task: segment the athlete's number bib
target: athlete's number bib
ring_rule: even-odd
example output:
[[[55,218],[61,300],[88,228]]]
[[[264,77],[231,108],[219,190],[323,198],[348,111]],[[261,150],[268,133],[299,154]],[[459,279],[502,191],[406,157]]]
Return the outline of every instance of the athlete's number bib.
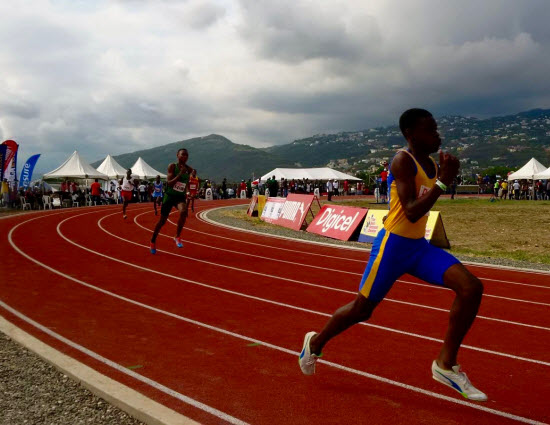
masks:
[[[178,180],[172,188],[172,189],[178,192],[180,192],[184,193],[186,188],[186,183],[180,182]]]

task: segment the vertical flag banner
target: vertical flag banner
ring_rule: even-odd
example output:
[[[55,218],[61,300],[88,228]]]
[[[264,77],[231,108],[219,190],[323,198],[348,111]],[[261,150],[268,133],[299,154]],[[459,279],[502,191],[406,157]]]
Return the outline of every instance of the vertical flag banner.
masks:
[[[41,154],[37,154],[30,157],[24,165],[22,169],[19,183],[21,187],[25,187],[25,188],[29,186],[32,179],[33,170],[40,155]]]
[[[3,180],[4,176],[4,166],[7,150],[7,146],[5,145],[0,145],[0,180],[4,181]]]
[[[15,141],[11,140],[7,140],[2,143],[2,145],[6,146],[6,153],[3,166],[3,178],[7,179],[10,183],[10,185],[13,185],[16,179],[16,166],[18,145]]]

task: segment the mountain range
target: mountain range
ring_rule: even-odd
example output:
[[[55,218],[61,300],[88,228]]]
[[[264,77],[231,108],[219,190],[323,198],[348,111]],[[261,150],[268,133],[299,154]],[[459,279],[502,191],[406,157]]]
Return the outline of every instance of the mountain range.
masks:
[[[381,161],[390,160],[398,149],[406,145],[398,125],[332,134],[319,134],[282,145],[260,148],[234,143],[221,135],[214,134],[180,141],[144,150],[113,156],[123,167],[130,167],[140,156],[154,168],[165,173],[169,163],[176,161],[176,151],[183,146],[189,150],[189,165],[197,169],[199,177],[219,182],[225,177],[231,182],[261,176],[277,167],[321,167],[328,166],[350,174],[360,171],[372,171],[379,167]],[[436,117],[443,140],[443,148],[460,157],[462,175],[474,174],[489,167],[500,166],[515,168],[521,166],[533,156],[545,165],[550,165],[550,109],[535,109],[512,115],[483,119],[459,116]],[[91,164],[97,168],[101,161]]]

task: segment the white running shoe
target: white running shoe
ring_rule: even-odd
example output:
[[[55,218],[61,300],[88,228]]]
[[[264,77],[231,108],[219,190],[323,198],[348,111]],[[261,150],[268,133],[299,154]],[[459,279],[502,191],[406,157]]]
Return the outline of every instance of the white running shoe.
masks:
[[[311,353],[310,348],[310,341],[312,337],[316,335],[316,332],[311,331],[306,334],[304,339],[303,348],[301,352],[298,360],[302,373],[306,375],[313,375],[315,372],[315,366],[317,359],[322,356]]]
[[[461,369],[459,365],[453,366],[452,370],[445,370],[438,366],[437,361],[434,360],[432,364],[432,368],[433,379],[442,383],[452,388],[461,394],[465,398],[475,401],[487,401],[487,395],[477,389],[473,386],[465,373]]]

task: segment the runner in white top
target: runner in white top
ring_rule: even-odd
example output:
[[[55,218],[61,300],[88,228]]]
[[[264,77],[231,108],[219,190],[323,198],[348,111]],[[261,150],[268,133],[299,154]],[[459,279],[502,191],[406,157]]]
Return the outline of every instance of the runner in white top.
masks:
[[[124,178],[120,180],[120,184],[122,189],[121,194],[123,202],[123,218],[126,219],[127,217],[126,212],[126,208],[128,204],[132,199],[132,194],[134,187],[137,183],[132,176],[132,170],[128,168],[127,174]]]

